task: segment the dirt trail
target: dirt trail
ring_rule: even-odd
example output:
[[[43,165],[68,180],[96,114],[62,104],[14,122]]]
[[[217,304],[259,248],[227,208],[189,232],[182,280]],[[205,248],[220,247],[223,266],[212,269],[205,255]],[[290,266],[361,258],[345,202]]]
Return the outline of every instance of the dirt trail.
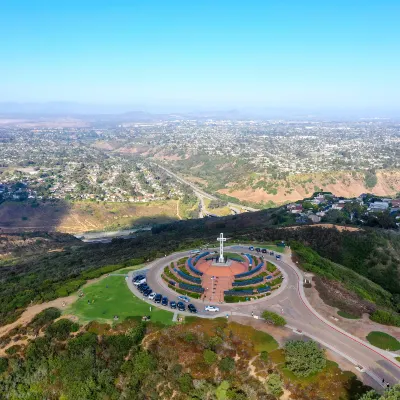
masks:
[[[53,307],[61,309],[65,308],[74,302],[78,299],[78,294],[74,294],[69,296],[55,299],[51,301],[33,305],[26,308],[26,309],[22,314],[19,319],[10,324],[4,326],[0,326],[0,336],[3,336],[9,333],[11,330],[20,325],[25,325],[29,323],[33,318],[36,315],[42,311],[47,308]],[[82,286],[81,290],[83,290],[86,286],[99,281],[103,279],[109,275],[107,274],[95,279],[89,280]]]

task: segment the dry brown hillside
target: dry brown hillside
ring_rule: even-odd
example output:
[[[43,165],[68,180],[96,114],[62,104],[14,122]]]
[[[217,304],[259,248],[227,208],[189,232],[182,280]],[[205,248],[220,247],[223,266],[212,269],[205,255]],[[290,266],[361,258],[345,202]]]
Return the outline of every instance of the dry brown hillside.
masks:
[[[229,188],[221,190],[218,192],[235,197],[243,201],[248,201],[256,203],[272,201],[277,204],[298,200],[309,196],[316,191],[321,190],[331,192],[337,196],[350,197],[354,197],[366,192],[373,193],[380,196],[392,196],[400,191],[400,171],[377,171],[377,183],[375,187],[369,189],[365,186],[363,173],[340,172],[336,173],[326,174],[295,175],[289,177],[285,180],[273,181],[277,183],[277,193],[269,193],[262,188],[254,189],[250,187],[242,187],[235,185]]]

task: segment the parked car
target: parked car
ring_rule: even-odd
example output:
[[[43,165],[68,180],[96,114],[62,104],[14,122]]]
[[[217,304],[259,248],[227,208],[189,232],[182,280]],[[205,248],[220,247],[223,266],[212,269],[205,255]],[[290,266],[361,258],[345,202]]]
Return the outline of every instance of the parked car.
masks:
[[[143,292],[149,288],[150,287],[146,284],[145,284],[138,286],[138,288],[139,292],[143,293]]]
[[[218,312],[220,310],[219,307],[208,305],[210,306],[206,306],[205,309],[205,311],[214,312]]]
[[[175,301],[172,301],[170,302],[170,306],[172,309],[176,309],[177,307],[177,305]]]
[[[154,302],[157,303],[161,303],[162,299],[162,295],[161,294],[157,294],[154,299]]]
[[[163,297],[162,300],[161,304],[164,306],[167,306],[169,301],[168,302],[168,298],[167,297]]]
[[[180,295],[182,296],[178,296],[178,300],[179,299],[187,303],[191,302],[190,301],[190,299],[186,296]]]
[[[134,279],[131,281],[136,282],[143,279],[144,278],[146,277],[143,275],[138,275],[132,278]]]
[[[259,248],[255,248],[256,252],[260,252],[262,250]]]
[[[185,307],[186,308],[184,303],[180,302],[178,302],[177,305],[178,310],[181,311],[185,311]]]
[[[254,251],[254,247],[252,246],[250,246],[249,249],[250,251]]]
[[[146,298],[147,297],[152,293],[152,289],[151,288],[149,288],[147,289],[143,292],[143,294]]]
[[[274,252],[273,251],[269,251],[271,252],[268,254],[273,255],[274,255]]]
[[[141,279],[134,282],[132,283],[137,286],[146,282],[146,278],[144,277],[145,278],[141,278]]]
[[[266,253],[268,252],[267,249],[263,248],[262,250],[261,248],[261,252],[265,254]]]
[[[156,294],[157,293],[153,292],[148,296],[149,300],[154,300],[154,299],[156,295]]]
[[[281,259],[281,255],[276,255],[276,260],[280,260]]]
[[[169,284],[171,284],[173,286],[177,285],[176,284],[176,282],[171,280],[170,279]]]
[[[188,306],[188,310],[192,313],[197,313],[197,309],[196,308],[193,304],[189,304]]]

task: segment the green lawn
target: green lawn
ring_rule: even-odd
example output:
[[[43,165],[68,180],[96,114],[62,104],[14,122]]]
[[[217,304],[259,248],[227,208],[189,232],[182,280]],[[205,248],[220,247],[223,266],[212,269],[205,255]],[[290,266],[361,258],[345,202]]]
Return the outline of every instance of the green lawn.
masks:
[[[360,318],[352,314],[348,313],[344,311],[339,310],[339,311],[336,313],[340,316],[347,319],[358,319]]]
[[[140,265],[124,268],[120,270],[115,271],[112,273],[121,274],[127,274],[131,271],[137,270],[143,267],[145,265],[141,264],[143,265]]]
[[[400,362],[400,357],[395,357],[396,360]]]
[[[269,334],[262,331],[255,330],[253,334],[251,335],[251,339],[254,344],[254,347],[257,352],[261,353],[262,351],[271,352],[277,350],[279,346],[276,340],[270,335]]]
[[[80,298],[67,309],[65,311],[66,314],[72,314],[77,316],[82,323],[86,323],[93,320],[110,323],[115,315],[119,316],[119,322],[130,316],[137,316],[150,315],[153,322],[160,322],[164,324],[172,324],[173,313],[160,309],[153,306],[150,313],[150,305],[136,297],[128,288],[124,277],[116,276],[109,276],[96,283],[88,286],[83,289],[84,297]]]
[[[386,350],[395,351],[400,350],[400,342],[395,338],[383,332],[375,331],[373,331],[368,334],[367,338],[368,342],[375,346]]]

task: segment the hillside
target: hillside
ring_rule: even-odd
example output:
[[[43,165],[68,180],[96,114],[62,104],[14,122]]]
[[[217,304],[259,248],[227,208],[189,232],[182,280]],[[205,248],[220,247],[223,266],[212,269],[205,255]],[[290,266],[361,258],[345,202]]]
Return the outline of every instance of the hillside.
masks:
[[[245,201],[253,203],[265,203],[272,202],[278,204],[299,200],[307,197],[318,190],[330,192],[337,196],[342,196],[347,198],[356,197],[363,193],[372,193],[379,196],[393,196],[400,191],[400,171],[396,170],[392,171],[385,170],[376,172],[376,184],[372,187],[367,185],[365,173],[348,171],[319,174],[311,174],[289,175],[283,180],[272,179],[267,177],[263,178],[258,175],[252,176],[248,179],[244,179],[240,181],[245,183],[229,182],[228,187],[218,190],[219,193],[237,198],[241,201]]]
[[[72,293],[87,280],[129,265],[135,265],[181,249],[197,248],[207,243],[216,243],[216,238],[221,231],[232,240],[263,243],[281,240],[290,241],[295,240],[308,246],[334,262],[338,262],[336,252],[341,254],[345,276],[347,268],[356,274],[354,279],[359,282],[362,275],[383,287],[377,288],[377,296],[372,298],[367,296],[373,283],[369,280],[366,287],[361,281],[357,295],[386,308],[394,310],[399,303],[398,296],[400,292],[398,284],[399,265],[397,261],[399,255],[398,237],[381,233],[377,231],[357,232],[339,231],[333,228],[306,227],[297,229],[289,229],[273,228],[280,221],[286,217],[280,209],[269,209],[258,212],[241,214],[217,219],[212,218],[182,221],[156,226],[151,231],[126,240],[114,240],[110,243],[63,247],[63,251],[46,253],[28,259],[24,258],[15,259],[11,262],[4,261],[0,274],[0,322],[13,321],[31,301],[47,301]],[[389,249],[393,249],[390,257],[383,258],[379,264],[375,263],[376,252],[387,254]],[[334,275],[328,279],[338,279]],[[365,246],[370,248],[364,251]]]
[[[33,231],[55,231],[69,233],[80,233],[91,231],[114,230],[164,223],[178,219],[177,212],[177,201],[173,200],[148,202],[144,203],[78,202],[60,201],[46,202],[12,202],[8,201],[0,204],[0,228],[6,232]]]

